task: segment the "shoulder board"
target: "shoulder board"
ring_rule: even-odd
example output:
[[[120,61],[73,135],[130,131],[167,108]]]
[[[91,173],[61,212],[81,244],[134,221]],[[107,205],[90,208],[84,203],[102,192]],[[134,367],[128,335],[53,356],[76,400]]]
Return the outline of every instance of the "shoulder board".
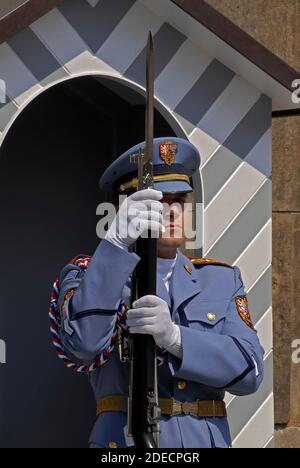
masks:
[[[235,267],[231,265],[224,262],[219,261],[214,259],[203,258],[195,257],[189,257],[189,258],[191,262],[196,268],[201,266],[210,265],[215,265],[224,266],[229,268],[233,268]]]

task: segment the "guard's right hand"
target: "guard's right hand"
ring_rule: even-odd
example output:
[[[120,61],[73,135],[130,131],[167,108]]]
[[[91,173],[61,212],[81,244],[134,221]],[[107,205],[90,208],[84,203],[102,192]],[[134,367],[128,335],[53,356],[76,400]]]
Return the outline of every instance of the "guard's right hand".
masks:
[[[162,192],[152,189],[145,189],[134,193],[127,197],[121,205],[117,214],[105,237],[106,240],[122,248],[128,249],[140,236],[147,231],[151,231],[153,236],[158,237],[160,232],[164,232],[163,221],[163,206],[160,201],[163,196]]]

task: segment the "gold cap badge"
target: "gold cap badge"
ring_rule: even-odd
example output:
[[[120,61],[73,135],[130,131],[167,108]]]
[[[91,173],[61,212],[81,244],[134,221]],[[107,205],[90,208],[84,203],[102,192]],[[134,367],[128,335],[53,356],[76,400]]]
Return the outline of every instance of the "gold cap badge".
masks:
[[[177,148],[177,144],[176,144],[171,141],[166,141],[165,143],[161,144],[160,145],[160,156],[167,165],[171,166],[175,162],[176,158]]]

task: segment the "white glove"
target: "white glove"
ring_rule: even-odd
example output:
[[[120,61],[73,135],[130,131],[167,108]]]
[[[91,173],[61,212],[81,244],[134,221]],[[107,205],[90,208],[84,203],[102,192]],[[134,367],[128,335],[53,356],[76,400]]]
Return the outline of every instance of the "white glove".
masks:
[[[132,306],[134,308],[128,310],[127,323],[130,333],[145,334],[152,335],[157,345],[167,349],[178,357],[182,357],[180,330],[178,326],[172,322],[169,307],[167,303],[159,297],[151,295],[147,295],[134,302]],[[177,352],[172,351],[177,348]]]
[[[145,232],[151,230],[153,237],[158,237],[159,233],[165,231],[163,224],[163,205],[160,201],[163,196],[162,192],[152,189],[145,189],[134,193],[125,199],[121,205],[118,212],[105,237],[106,240],[126,250],[132,244]]]

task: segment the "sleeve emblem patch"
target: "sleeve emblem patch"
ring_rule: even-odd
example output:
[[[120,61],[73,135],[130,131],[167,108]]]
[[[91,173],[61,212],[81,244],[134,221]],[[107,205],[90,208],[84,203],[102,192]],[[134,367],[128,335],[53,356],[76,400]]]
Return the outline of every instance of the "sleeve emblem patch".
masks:
[[[241,318],[247,325],[249,327],[254,331],[256,331],[252,321],[248,305],[248,301],[247,296],[238,296],[234,298],[236,299],[235,300],[238,313]]]

